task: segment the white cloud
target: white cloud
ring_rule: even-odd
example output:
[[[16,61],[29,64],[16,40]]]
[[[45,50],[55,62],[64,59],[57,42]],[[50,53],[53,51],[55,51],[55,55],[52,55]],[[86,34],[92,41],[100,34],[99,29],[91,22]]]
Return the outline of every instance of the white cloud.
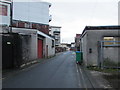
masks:
[[[62,42],[69,42],[69,43],[74,41],[75,34],[78,33],[82,33],[83,30],[86,25],[98,26],[105,25],[117,25],[118,21],[118,0],[103,0],[105,1],[97,0],[92,0],[92,2],[91,2],[87,0],[76,0],[68,2],[66,1],[68,0],[61,0],[55,1],[57,0],[50,0],[54,3],[52,3],[52,7],[50,9],[50,13],[51,13],[53,18],[51,22],[50,21],[50,25],[61,26],[62,26],[61,31],[62,29],[61,37],[62,35]],[[75,3],[78,1],[79,1],[79,3]],[[65,1],[67,2],[64,2]]]
[[[79,3],[80,2],[111,2],[120,1],[118,0],[44,0],[42,1],[55,2],[67,2],[71,3],[75,2]]]

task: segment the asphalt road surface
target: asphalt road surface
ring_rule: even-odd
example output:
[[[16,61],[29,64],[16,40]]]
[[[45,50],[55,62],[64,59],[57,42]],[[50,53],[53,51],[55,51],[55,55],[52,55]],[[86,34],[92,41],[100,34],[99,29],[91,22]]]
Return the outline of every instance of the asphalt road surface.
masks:
[[[50,59],[44,61],[38,64],[26,69],[24,69],[20,72],[16,74],[15,74],[8,78],[4,80],[3,81],[3,88],[88,88],[92,88],[92,84],[90,83],[89,79],[85,78],[84,79],[85,75],[81,68],[76,65],[75,57],[75,53],[71,51],[67,51],[67,52],[62,53]],[[88,84],[85,83],[87,82]]]

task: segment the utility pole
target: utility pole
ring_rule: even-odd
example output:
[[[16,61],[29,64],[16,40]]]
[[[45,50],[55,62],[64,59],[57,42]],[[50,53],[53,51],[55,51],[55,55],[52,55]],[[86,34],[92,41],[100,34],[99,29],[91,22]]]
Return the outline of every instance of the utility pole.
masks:
[[[101,41],[101,68],[102,70],[104,65],[103,64],[103,52],[104,54],[103,49],[103,41]]]

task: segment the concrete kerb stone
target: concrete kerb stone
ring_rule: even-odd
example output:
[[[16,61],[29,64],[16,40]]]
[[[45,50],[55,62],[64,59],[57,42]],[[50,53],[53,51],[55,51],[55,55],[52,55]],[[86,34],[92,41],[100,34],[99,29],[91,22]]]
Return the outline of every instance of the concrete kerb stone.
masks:
[[[44,60],[42,59],[35,59],[37,60],[33,60],[29,62],[25,63],[20,66],[21,69],[34,64],[39,63]]]

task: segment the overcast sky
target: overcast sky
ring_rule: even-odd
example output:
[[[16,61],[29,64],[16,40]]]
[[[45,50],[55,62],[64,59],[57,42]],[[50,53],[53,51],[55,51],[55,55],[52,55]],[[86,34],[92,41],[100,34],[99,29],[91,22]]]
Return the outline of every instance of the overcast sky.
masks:
[[[52,16],[52,22],[51,20],[50,25],[55,26],[61,26],[61,42],[68,43],[74,42],[74,38],[76,34],[81,34],[86,25],[89,26],[113,25],[117,25],[118,23],[118,1],[120,0],[42,0],[45,1],[50,2],[52,5],[50,9],[50,13]]]

